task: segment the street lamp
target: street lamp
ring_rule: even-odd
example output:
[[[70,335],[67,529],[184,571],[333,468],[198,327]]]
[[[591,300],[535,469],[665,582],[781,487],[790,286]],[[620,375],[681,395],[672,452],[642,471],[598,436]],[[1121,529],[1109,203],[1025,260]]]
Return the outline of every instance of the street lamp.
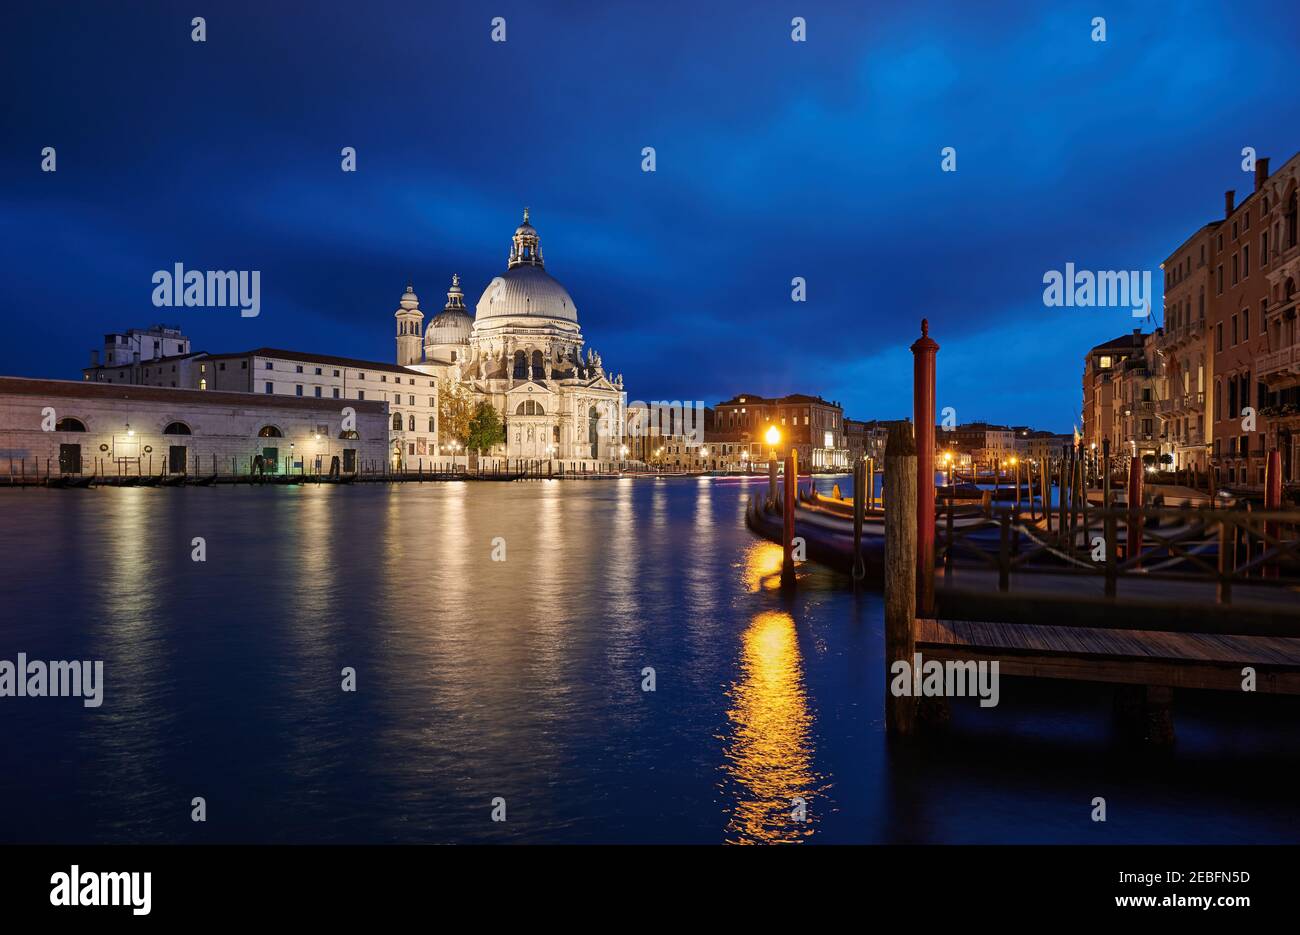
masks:
[[[781,439],[781,434],[774,424],[767,429],[764,437],[771,451],[770,458],[774,461],[776,456],[775,449]]]

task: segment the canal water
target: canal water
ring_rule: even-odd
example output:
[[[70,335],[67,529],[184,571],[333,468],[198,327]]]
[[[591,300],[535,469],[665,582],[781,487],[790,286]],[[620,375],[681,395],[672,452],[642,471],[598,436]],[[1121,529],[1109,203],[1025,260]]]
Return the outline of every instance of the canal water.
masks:
[[[603,481],[0,492],[0,658],[104,660],[103,706],[86,709],[78,699],[0,698],[6,769],[0,771],[0,840],[32,842],[1279,842],[1300,840],[1295,704],[1262,697],[1179,697],[1178,746],[1171,755],[1141,755],[1116,744],[1106,689],[1003,680],[998,708],[957,701],[948,730],[912,744],[887,743],[882,724],[882,603],[879,594],[855,595],[840,576],[807,566],[792,599],[778,592],[779,548],[755,539],[742,524],[745,501],[765,480],[676,478]],[[1106,798],[1108,821],[1091,821],[1094,797]],[[206,800],[206,823],[190,820],[195,796]],[[355,670],[356,692],[341,691],[343,668]],[[192,561],[196,537],[204,539],[206,562]],[[492,822],[494,800],[504,800],[505,822]],[[792,821],[798,799],[806,804],[807,822]]]

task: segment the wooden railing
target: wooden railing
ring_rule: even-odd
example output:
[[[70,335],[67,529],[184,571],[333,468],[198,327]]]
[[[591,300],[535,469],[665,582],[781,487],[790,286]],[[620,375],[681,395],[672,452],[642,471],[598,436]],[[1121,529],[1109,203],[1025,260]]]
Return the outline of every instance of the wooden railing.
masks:
[[[985,507],[986,525],[955,530],[953,519],[962,515],[961,508],[940,500],[940,534],[936,543],[936,564],[951,582],[955,563],[964,560],[997,571],[999,591],[1009,591],[1012,573],[1069,574],[1105,578],[1105,595],[1116,597],[1121,579],[1213,582],[1216,586],[1216,602],[1230,604],[1235,584],[1300,587],[1300,512],[1210,509],[1122,508],[1096,509],[1066,517],[1065,528],[1050,531],[1021,517],[1011,508]],[[989,548],[990,530],[997,525],[997,549]]]

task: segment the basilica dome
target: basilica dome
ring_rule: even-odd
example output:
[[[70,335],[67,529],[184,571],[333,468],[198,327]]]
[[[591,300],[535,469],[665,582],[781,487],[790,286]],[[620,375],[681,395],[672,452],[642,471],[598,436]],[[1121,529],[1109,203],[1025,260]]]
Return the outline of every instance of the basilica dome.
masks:
[[[514,232],[507,270],[489,283],[477,304],[475,320],[479,322],[492,318],[517,316],[557,319],[577,323],[577,314],[573,301],[565,288],[545,271],[539,236],[529,222],[528,212],[525,208],[524,221]]]
[[[474,322],[463,304],[463,296],[458,275],[454,275],[447,296],[447,303],[442,311],[432,318],[426,329],[425,342],[426,347],[468,343]]]

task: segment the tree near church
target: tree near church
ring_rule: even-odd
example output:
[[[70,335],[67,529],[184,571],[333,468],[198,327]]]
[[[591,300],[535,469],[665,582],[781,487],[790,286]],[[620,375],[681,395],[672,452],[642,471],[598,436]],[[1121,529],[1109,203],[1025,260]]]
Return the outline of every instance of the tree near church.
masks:
[[[469,422],[467,435],[465,443],[467,448],[482,453],[505,441],[505,429],[499,413],[493,405],[485,401],[480,401],[475,408],[473,415]]]
[[[444,446],[454,441],[468,447],[468,441],[471,421],[475,414],[475,408],[469,394],[459,382],[441,380],[438,389],[438,410],[439,444]]]

